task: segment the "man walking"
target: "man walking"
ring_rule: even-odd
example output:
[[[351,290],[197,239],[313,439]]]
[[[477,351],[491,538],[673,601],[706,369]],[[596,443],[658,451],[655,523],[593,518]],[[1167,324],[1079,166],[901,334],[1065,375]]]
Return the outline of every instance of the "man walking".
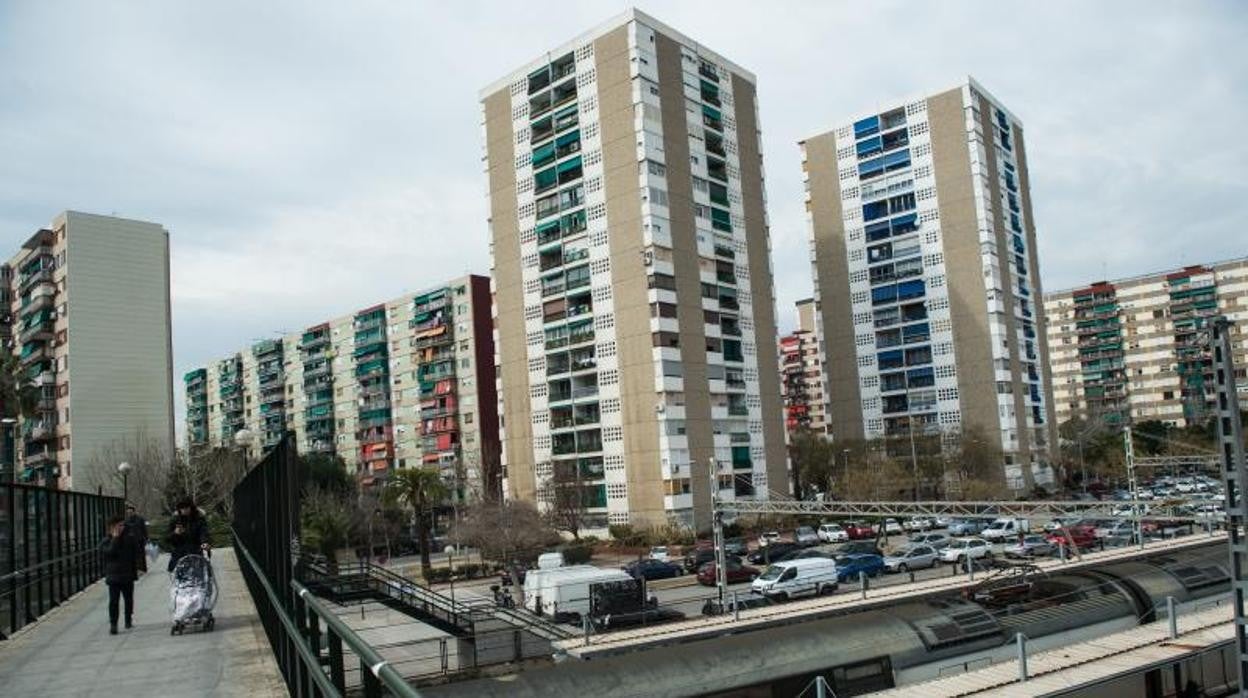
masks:
[[[126,535],[131,538],[138,551],[136,558],[137,570],[136,577],[147,572],[147,558],[145,554],[146,547],[149,539],[146,520],[138,514],[135,505],[129,502],[126,506],[126,517],[125,521]]]
[[[109,610],[110,635],[118,634],[119,600],[124,598],[126,630],[132,628],[134,583],[136,578],[137,559],[141,554],[132,538],[126,535],[125,519],[119,515],[109,519],[107,526],[108,534],[99,546],[104,564],[104,574],[109,593]]]

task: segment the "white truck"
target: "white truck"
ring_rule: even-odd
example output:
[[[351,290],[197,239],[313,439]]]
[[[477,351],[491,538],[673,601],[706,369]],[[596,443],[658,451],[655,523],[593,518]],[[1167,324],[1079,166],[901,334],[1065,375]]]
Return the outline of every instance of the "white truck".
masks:
[[[607,569],[584,565],[579,565],[542,571],[534,590],[530,592],[527,577],[525,603],[531,610],[559,621],[577,622],[590,612],[590,585],[604,582],[629,581],[633,579],[628,573],[620,569]]]
[[[1000,542],[1009,540],[1030,531],[1029,520],[1021,518],[998,518],[981,531],[980,536],[991,542]]]

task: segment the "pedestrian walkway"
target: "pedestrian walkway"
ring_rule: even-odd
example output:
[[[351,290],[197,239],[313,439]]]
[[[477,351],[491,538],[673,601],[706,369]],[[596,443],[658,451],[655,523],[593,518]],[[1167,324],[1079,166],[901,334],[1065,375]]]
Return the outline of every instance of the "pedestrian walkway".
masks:
[[[221,591],[215,611],[216,626],[213,632],[190,630],[179,636],[170,636],[169,583],[165,569],[167,558],[163,557],[137,582],[135,592],[135,627],[112,637],[108,634],[107,591],[102,581],[91,586],[9,640],[0,643],[0,693],[6,696],[57,696],[62,698],[96,696],[159,696],[163,697],[242,696],[257,698],[288,695],[232,550],[214,550],[213,561]]]

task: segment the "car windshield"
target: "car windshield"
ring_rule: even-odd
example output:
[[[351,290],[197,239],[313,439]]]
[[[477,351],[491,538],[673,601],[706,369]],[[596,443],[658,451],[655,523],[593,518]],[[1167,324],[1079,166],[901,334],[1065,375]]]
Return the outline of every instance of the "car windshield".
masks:
[[[907,557],[914,554],[915,550],[914,548],[901,548],[894,553],[893,557]]]
[[[952,542],[949,547],[952,548],[962,548],[967,547],[969,541],[962,540],[958,540]]]
[[[787,568],[779,566],[773,565],[767,568],[759,578],[763,580],[772,580],[778,578]]]

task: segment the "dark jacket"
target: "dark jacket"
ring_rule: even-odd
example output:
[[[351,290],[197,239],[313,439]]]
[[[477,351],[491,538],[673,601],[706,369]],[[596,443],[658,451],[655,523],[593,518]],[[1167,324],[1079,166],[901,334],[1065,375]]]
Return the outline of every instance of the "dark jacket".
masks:
[[[171,553],[168,569],[172,571],[180,559],[189,554],[200,554],[201,545],[209,541],[207,526],[205,520],[200,516],[185,517],[176,515],[170,523],[168,541]],[[182,534],[175,533],[175,529],[180,522],[185,530]]]
[[[107,582],[111,584],[117,584],[135,581],[138,558],[142,553],[134,538],[124,534],[117,539],[107,535],[99,546],[103,559],[104,575]]]
[[[126,528],[128,534],[132,535],[139,541],[141,546],[146,544],[149,538],[146,521],[142,516],[135,514],[125,520]]]

